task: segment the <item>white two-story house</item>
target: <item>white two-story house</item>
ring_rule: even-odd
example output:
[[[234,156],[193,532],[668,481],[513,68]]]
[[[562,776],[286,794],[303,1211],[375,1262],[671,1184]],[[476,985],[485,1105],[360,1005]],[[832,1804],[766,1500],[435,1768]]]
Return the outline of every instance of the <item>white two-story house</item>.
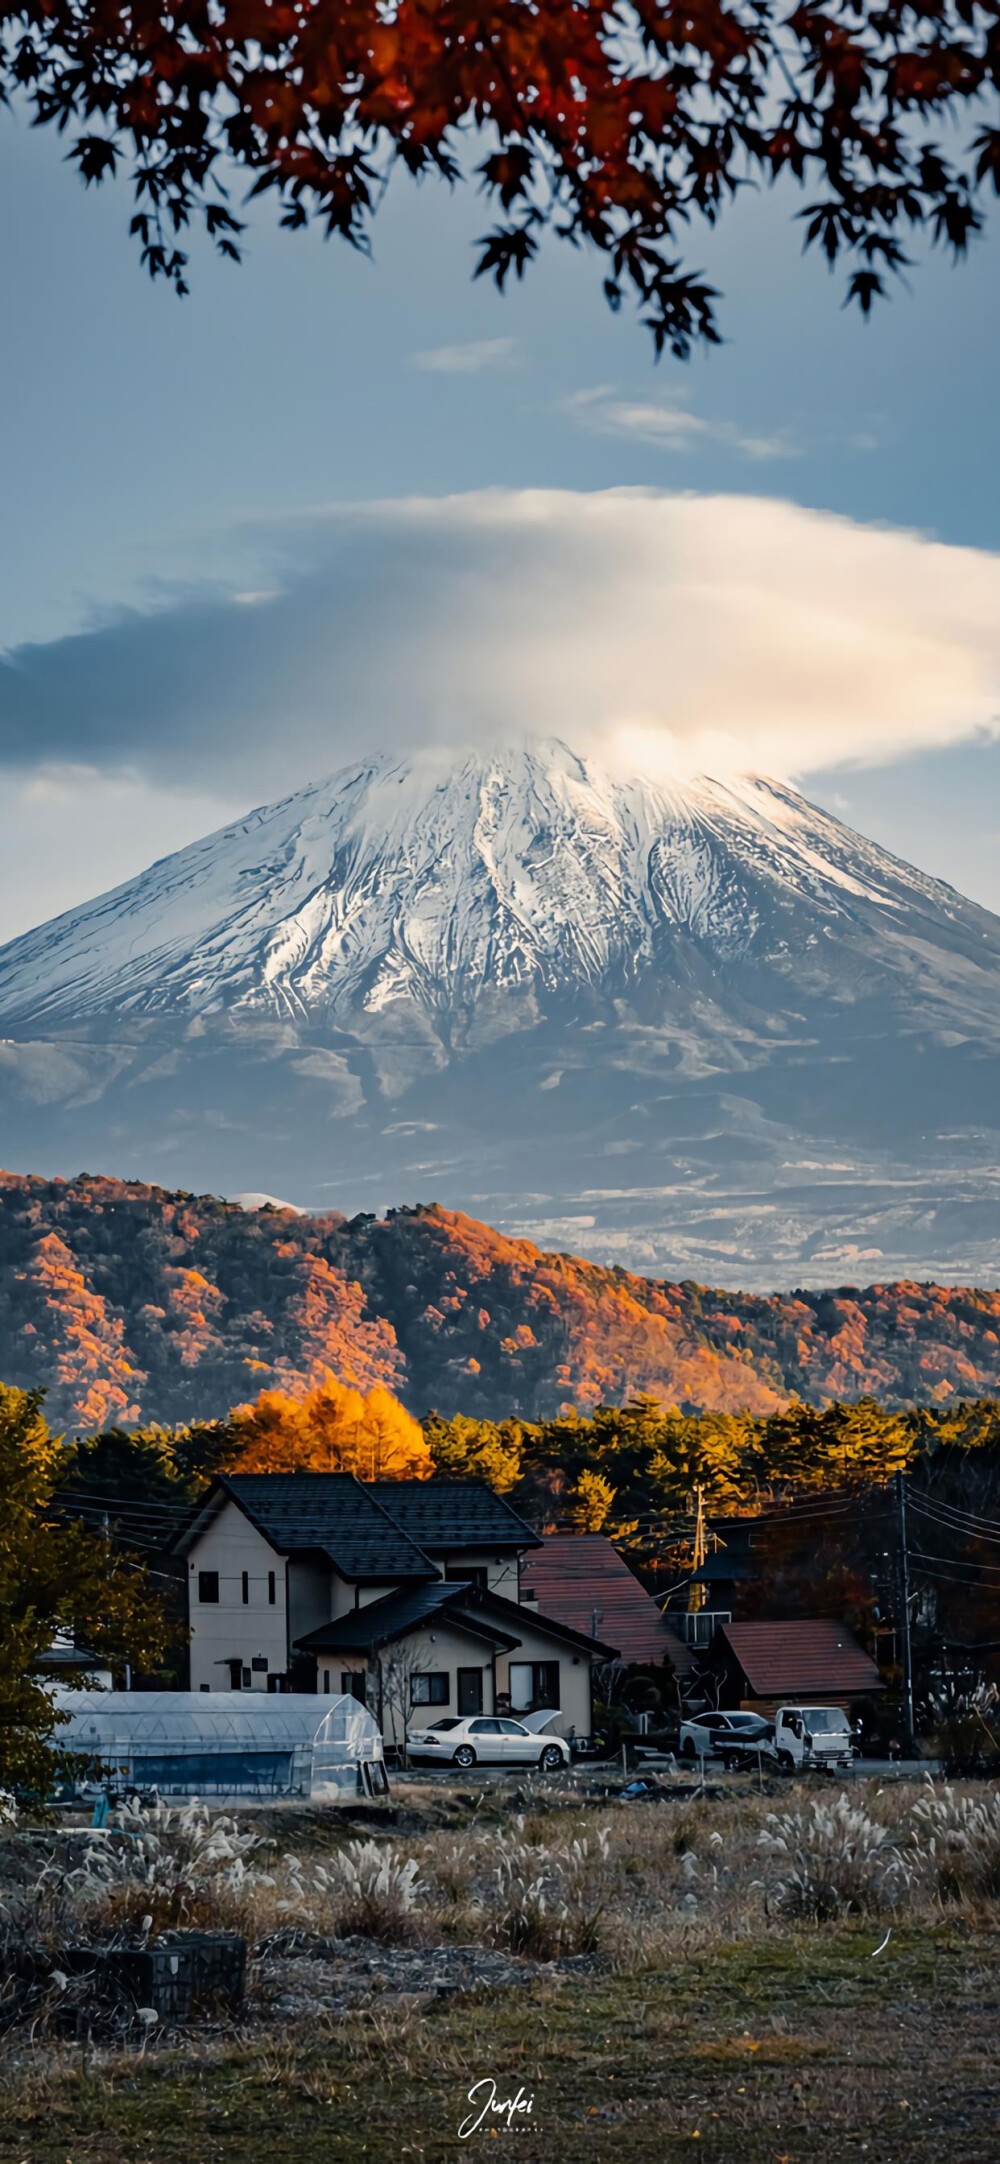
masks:
[[[585,1739],[591,1734],[592,1665],[615,1656],[616,1649],[520,1602],[521,1558],[541,1543],[528,1525],[483,1482],[444,1480],[361,1483],[350,1474],[220,1475],[174,1546],[187,1562],[191,1689],[284,1690],[354,1694],[377,1710],[388,1740],[398,1740],[415,1708],[418,1718],[555,1709],[555,1730]]]

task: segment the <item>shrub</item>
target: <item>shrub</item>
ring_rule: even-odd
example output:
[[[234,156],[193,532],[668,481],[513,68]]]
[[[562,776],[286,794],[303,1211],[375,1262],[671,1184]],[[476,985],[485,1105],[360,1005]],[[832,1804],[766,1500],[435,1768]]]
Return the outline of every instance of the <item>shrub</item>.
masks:
[[[911,1872],[898,1847],[884,1827],[842,1793],[831,1801],[817,1797],[804,1810],[769,1814],[758,1841],[772,1860],[774,1873],[769,1890],[776,1907],[784,1914],[821,1922],[852,1913],[873,1913],[898,1900],[910,1882]]]
[[[927,1709],[933,1721],[937,1754],[943,1759],[946,1773],[950,1778],[974,1778],[994,1772],[1000,1767],[1000,1696],[995,1685],[981,1685],[970,1691],[951,1690],[930,1699]]]
[[[545,1959],[594,1951],[597,1945],[599,1920],[605,1904],[604,1883],[608,1858],[608,1835],[603,1830],[592,1844],[581,1838],[560,1849],[544,1849],[518,1840],[501,1842],[492,1878],[497,1907],[488,1935],[515,1953]]]
[[[194,1800],[182,1806],[129,1807],[121,1811],[108,1831],[89,1834],[85,1861],[76,1871],[63,1875],[55,1863],[47,1865],[41,1879],[61,1877],[66,1894],[84,1921],[99,1928],[157,1934],[161,1929],[237,1921],[242,1899],[256,1886],[271,1883],[269,1876],[249,1865],[247,1858],[259,1845],[258,1836],[240,1831],[237,1821],[227,1816],[212,1817],[206,1804]]]
[[[370,1839],[350,1844],[323,1864],[314,1866],[309,1887],[333,1910],[334,1928],[339,1936],[359,1935],[391,1943],[404,1943],[414,1936],[416,1904],[426,1890],[419,1878],[417,1860],[405,1857],[391,1845]]]
[[[938,1890],[945,1898],[1000,1897],[1000,1794],[957,1795],[950,1786],[940,1792],[929,1792],[914,1805],[913,1816],[916,1822],[915,1839],[935,1876]]]

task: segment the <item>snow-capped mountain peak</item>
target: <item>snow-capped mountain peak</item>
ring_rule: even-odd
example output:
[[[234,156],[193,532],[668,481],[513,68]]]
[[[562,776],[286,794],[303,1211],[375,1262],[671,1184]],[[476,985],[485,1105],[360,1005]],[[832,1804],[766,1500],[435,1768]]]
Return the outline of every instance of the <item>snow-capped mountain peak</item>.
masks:
[[[352,764],[166,858],[137,878],[0,949],[0,1013],[10,1016],[259,1012],[294,1018],[376,1016],[405,1002],[430,1018],[469,1013],[486,994],[572,994],[583,987],[614,992],[652,973],[674,977],[681,947],[692,940],[722,962],[777,960],[859,910],[949,912],[950,893],[845,829],[786,786],[755,777],[722,783],[705,776],[663,782],[614,776],[556,739],[487,753],[383,755]]]

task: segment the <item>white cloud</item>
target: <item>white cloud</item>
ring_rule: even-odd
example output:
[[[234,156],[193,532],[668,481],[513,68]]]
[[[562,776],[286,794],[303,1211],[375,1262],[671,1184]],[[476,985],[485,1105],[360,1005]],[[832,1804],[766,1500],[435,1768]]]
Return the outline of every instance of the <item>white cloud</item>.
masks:
[[[201,589],[48,647],[23,648],[0,663],[0,756],[19,769],[74,762],[196,795],[249,803],[276,796],[371,746],[447,745],[534,733],[559,734],[581,748],[640,767],[754,768],[801,777],[842,764],[879,762],[997,730],[1000,707],[1000,557],[767,499],[622,489],[596,493],[505,490],[327,508],[244,531],[259,560],[256,606],[233,608],[231,595]]]
[[[797,448],[786,434],[752,434],[730,420],[710,420],[691,411],[679,393],[660,399],[623,399],[609,386],[601,386],[574,392],[561,402],[561,410],[589,431],[610,435],[624,435],[670,453],[686,453],[705,443],[718,443],[756,462],[798,456]]]
[[[449,345],[410,354],[411,365],[423,371],[453,375],[475,375],[490,369],[510,365],[517,351],[517,341],[511,336]]]

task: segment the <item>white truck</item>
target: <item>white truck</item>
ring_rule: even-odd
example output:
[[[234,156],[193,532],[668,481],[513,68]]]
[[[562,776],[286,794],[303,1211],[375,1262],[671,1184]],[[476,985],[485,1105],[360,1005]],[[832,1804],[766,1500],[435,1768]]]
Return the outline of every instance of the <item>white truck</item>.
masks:
[[[779,1707],[767,1732],[750,1733],[733,1729],[715,1741],[714,1751],[728,1769],[756,1765],[759,1760],[775,1762],[785,1771],[796,1772],[805,1770],[846,1771],[853,1766],[854,1746],[848,1715],[837,1706],[802,1706],[790,1704]]]
[[[785,1705],[777,1710],[774,1726],[775,1748],[778,1764],[788,1771],[815,1769],[825,1771],[844,1771],[852,1769],[854,1756],[852,1732],[847,1714],[837,1706],[803,1706]]]

